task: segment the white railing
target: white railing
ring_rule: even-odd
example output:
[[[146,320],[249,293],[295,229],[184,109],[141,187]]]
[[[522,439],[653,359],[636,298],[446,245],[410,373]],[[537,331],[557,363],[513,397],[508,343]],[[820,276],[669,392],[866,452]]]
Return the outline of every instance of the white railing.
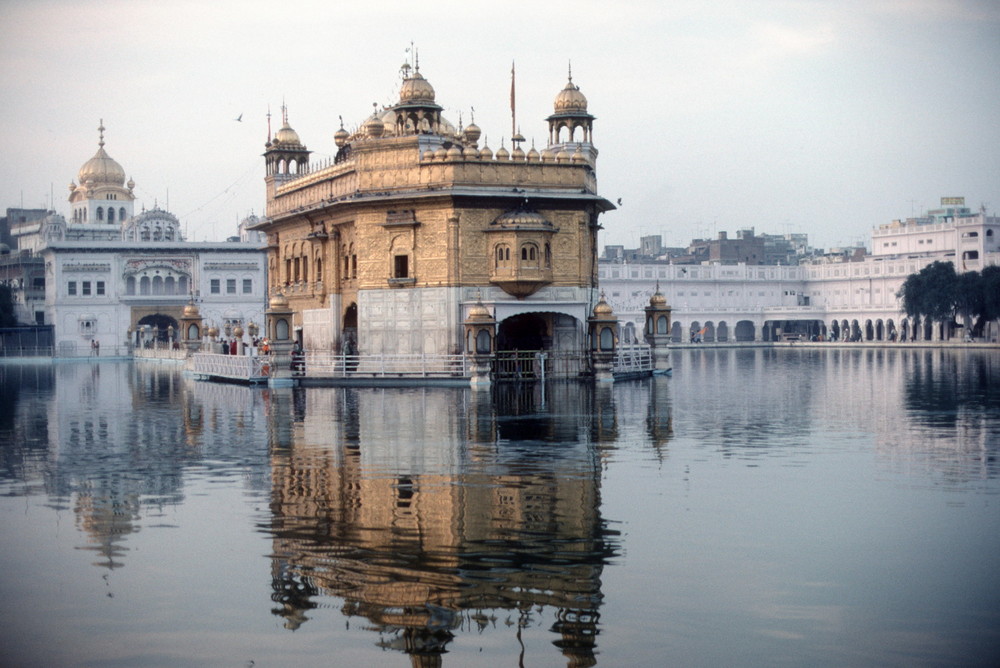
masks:
[[[448,377],[468,377],[471,372],[468,358],[464,355],[396,354],[374,355],[348,355],[322,351],[306,351],[305,356],[305,364],[304,375],[308,377]]]
[[[640,345],[631,345],[629,346],[619,347],[616,351],[612,366],[612,374],[618,374],[648,373],[654,370],[654,361],[651,347]]]
[[[266,356],[236,355],[228,355],[209,353],[196,353],[192,356],[193,362],[192,370],[197,375],[255,382],[266,379],[271,374],[271,359]]]
[[[161,359],[184,360],[187,356],[187,350],[182,348],[177,349],[165,347],[144,348],[138,347],[133,352],[133,357],[137,359]]]

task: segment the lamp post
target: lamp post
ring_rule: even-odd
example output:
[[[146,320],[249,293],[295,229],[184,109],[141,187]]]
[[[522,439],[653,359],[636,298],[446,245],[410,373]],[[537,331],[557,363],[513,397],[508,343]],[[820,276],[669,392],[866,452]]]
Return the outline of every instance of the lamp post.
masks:
[[[464,323],[466,336],[465,354],[472,358],[470,385],[473,389],[481,389],[490,387],[490,364],[493,358],[495,337],[496,320],[488,309],[483,304],[479,292],[476,304],[470,309],[467,318]]]
[[[604,294],[602,291],[599,301],[594,307],[592,316],[588,319],[591,332],[592,364],[595,380],[599,382],[609,382],[614,380],[612,367],[618,338],[617,333],[618,323],[612,309],[605,300]]]

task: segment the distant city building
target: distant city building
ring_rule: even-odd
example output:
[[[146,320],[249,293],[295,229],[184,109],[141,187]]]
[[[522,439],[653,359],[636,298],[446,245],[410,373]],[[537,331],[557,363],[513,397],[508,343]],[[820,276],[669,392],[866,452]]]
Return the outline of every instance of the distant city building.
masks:
[[[886,341],[896,339],[939,340],[956,336],[951,323],[914,322],[905,316],[897,295],[905,279],[935,261],[952,261],[957,272],[980,270],[985,266],[1000,265],[1000,218],[965,208],[963,198],[942,198],[942,207],[928,212],[926,216],[879,226],[873,230],[873,253],[868,254],[862,246],[838,249],[808,257],[798,252],[800,265],[755,264],[751,262],[728,263],[724,257],[725,235],[712,242],[694,242],[691,247],[710,257],[697,264],[655,261],[632,263],[602,259],[599,265],[599,280],[608,302],[619,316],[626,341],[641,339],[645,305],[657,286],[673,308],[673,341],[728,341],[779,340],[783,338],[826,338]],[[988,323],[985,337],[994,340],[998,335]],[[799,249],[809,248],[802,238],[793,241]],[[745,255],[754,246],[743,245]]]
[[[598,152],[592,141],[594,119],[578,86],[570,79],[556,97],[548,123],[548,143],[542,150],[524,147],[525,140],[517,131],[495,151],[480,141],[482,131],[474,123],[458,128],[444,117],[433,87],[417,68],[405,64],[398,103],[376,109],[353,130],[336,130],[336,158],[316,165],[283,111],[282,126],[265,144],[267,217],[254,228],[267,233],[270,292],[283,294],[293,310],[295,337],[307,349],[368,353],[455,354],[471,350],[462,325],[473,315],[495,319],[497,349],[584,353],[588,350],[588,322],[598,301],[596,277],[598,215],[614,207],[597,193],[596,162]]]
[[[23,321],[54,325],[55,343],[61,354],[74,354],[100,344],[105,350],[131,341],[132,345],[179,335],[178,321],[187,302],[196,301],[206,322],[219,326],[263,322],[266,280],[264,255],[258,241],[232,242],[185,242],[180,223],[174,215],[157,207],[134,215],[134,181],[125,181],[125,171],[104,149],[104,129],[101,125],[98,152],[80,168],[76,181],[69,183],[70,219],[51,211],[22,213],[18,210],[8,210],[8,223],[15,246],[0,262],[6,281],[13,281],[13,271],[21,271],[16,300]]]

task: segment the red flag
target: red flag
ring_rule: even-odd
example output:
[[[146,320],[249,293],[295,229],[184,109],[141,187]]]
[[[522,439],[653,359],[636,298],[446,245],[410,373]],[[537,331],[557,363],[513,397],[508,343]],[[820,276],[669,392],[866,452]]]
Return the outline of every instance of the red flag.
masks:
[[[512,116],[512,135],[516,133],[515,95],[515,68],[514,61],[512,61],[511,78],[511,82],[510,101]]]

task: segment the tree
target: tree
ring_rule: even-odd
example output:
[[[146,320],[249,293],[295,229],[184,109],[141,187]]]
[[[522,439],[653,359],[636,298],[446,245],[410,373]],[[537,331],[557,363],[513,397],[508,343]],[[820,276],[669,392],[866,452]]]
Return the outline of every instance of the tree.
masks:
[[[950,321],[954,319],[958,298],[959,279],[951,262],[936,261],[922,269],[919,273],[908,276],[897,295],[902,301],[903,309],[910,318],[924,318],[935,321]]]
[[[981,274],[981,285],[980,292],[982,296],[982,308],[981,315],[984,320],[989,321],[1000,321],[1000,266],[993,265],[984,268]]]

